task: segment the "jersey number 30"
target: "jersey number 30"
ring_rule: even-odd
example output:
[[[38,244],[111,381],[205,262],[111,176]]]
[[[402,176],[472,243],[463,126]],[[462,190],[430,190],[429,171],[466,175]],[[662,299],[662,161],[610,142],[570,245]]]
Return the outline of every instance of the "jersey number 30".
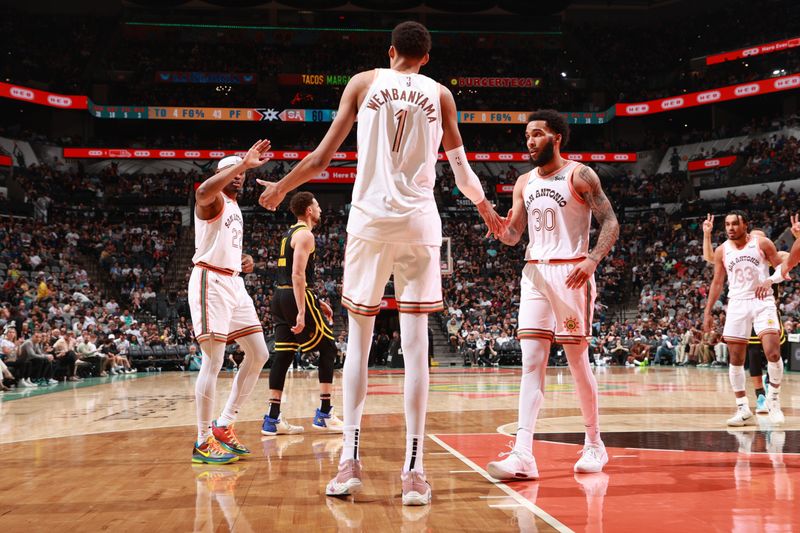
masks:
[[[554,230],[556,223],[556,214],[554,209],[549,208],[542,210],[537,209],[532,210],[531,214],[534,219],[534,229],[537,231],[543,230],[550,231]]]

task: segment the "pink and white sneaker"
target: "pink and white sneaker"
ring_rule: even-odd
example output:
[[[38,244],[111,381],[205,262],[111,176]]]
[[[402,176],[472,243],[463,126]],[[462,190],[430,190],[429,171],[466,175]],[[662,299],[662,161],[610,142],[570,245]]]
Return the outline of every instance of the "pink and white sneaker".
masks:
[[[420,506],[430,504],[432,496],[431,487],[423,473],[412,470],[401,474],[402,488],[402,504],[408,506]]]
[[[352,459],[348,459],[344,463],[340,463],[338,472],[336,477],[329,482],[326,488],[326,495],[331,496],[345,496],[353,494],[361,490],[362,488],[361,474],[362,474],[360,461]]]
[[[580,451],[581,457],[576,463],[574,467],[574,472],[579,473],[596,473],[601,472],[603,468],[608,462],[608,456],[604,445],[601,441],[599,444],[585,444],[583,449]]]
[[[497,480],[534,480],[539,478],[538,470],[535,459],[532,455],[525,452],[511,449],[513,450],[499,454],[500,458],[506,456],[505,459],[488,463],[487,468],[488,473]]]

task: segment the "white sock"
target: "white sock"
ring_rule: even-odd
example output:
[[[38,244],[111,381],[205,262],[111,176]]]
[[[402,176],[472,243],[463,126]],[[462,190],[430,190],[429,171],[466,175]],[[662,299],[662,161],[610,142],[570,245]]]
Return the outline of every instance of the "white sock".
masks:
[[[201,366],[195,385],[195,390],[198,434],[197,432],[197,442],[201,444],[211,435],[211,425],[215,402],[217,377],[223,363],[224,358],[225,344],[221,342],[208,340],[201,343],[201,349],[203,354]]]
[[[349,459],[358,459],[360,424],[367,392],[368,364],[368,357],[371,344],[375,318],[349,313],[349,320],[347,354],[343,370],[342,384],[343,390],[343,405],[344,443],[340,460],[340,464]]]
[[[571,374],[574,380],[584,421],[586,434],[585,439],[585,444],[601,444],[599,421],[599,405],[597,383],[588,361],[588,345],[583,343],[576,345],[563,345],[566,354]]]
[[[782,380],[784,369],[783,359],[779,359],[775,362],[768,362],[768,374],[770,386],[770,393],[777,396],[779,392],[779,388]]]
[[[254,388],[269,354],[263,334],[260,332],[238,338],[237,341],[245,353],[245,357],[234,379],[233,385],[223,412],[216,422],[220,426],[227,426],[234,423],[240,408],[252,392]]]
[[[522,373],[518,409],[518,428],[514,446],[514,450],[532,454],[532,441],[538,414],[544,400],[544,387],[546,368],[551,342],[543,339],[520,339],[522,354]]]
[[[750,410],[748,398],[745,396],[741,397],[736,397],[736,402],[738,409],[743,410],[749,411]]]
[[[428,314],[418,314],[400,313],[399,319],[405,370],[404,385],[404,403],[406,422],[406,450],[403,471],[414,470],[418,472],[423,472],[423,445],[429,386],[428,347]]]

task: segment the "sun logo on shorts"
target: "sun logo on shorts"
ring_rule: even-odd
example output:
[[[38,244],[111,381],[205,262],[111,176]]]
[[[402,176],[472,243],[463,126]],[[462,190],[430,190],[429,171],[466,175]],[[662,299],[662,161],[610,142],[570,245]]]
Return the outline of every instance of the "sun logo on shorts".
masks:
[[[579,324],[577,319],[573,317],[567,317],[565,320],[563,325],[566,330],[571,333],[577,331],[579,327]]]
[[[775,324],[775,321],[772,319],[768,319],[768,325],[772,326],[773,325]]]

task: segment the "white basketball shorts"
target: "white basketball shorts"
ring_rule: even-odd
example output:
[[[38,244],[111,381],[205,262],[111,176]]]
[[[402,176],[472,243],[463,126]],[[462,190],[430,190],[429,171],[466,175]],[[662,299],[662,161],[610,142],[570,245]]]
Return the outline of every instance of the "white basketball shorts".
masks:
[[[566,286],[566,279],[577,263],[565,263],[547,264],[530,262],[522,270],[520,308],[518,322],[518,338],[523,339],[537,338],[556,341],[561,344],[579,344],[586,341],[592,334],[591,329],[596,291],[594,275],[589,279],[585,285],[577,289],[571,289]]]
[[[762,300],[755,298],[751,299],[741,299],[729,300],[727,307],[725,323],[723,331],[723,337],[726,342],[735,343],[747,343],[753,329],[759,338],[766,333],[780,333],[780,325],[775,302],[773,298]]]
[[[242,277],[228,275],[202,267],[195,266],[190,277],[188,292],[188,298],[195,335],[198,341],[213,340],[230,344],[238,338],[255,333],[263,333],[263,329],[257,315],[252,298],[248,295]]]
[[[441,282],[440,246],[400,243],[382,243],[349,235],[345,252],[343,290],[343,306],[353,313],[372,317],[379,313],[386,283],[393,274],[398,311],[402,313],[431,313],[443,310]]]

